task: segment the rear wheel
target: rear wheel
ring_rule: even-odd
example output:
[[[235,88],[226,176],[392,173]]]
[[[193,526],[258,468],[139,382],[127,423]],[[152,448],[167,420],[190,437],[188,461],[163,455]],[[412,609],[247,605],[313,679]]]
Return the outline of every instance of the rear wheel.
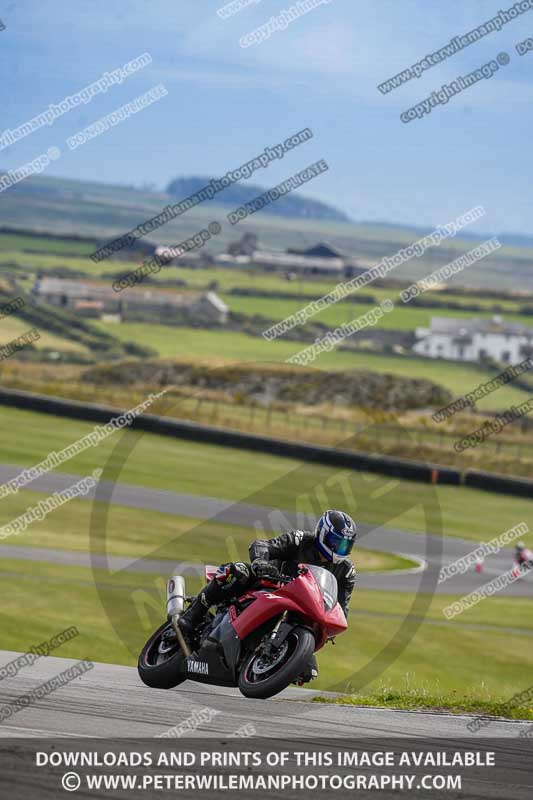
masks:
[[[312,632],[302,627],[295,627],[290,632],[280,648],[269,656],[264,655],[261,649],[253,653],[245,660],[239,676],[239,688],[242,694],[250,698],[265,699],[277,694],[291,684],[297,676],[301,674],[315,647],[315,640]]]
[[[175,687],[185,680],[187,676],[185,668],[185,657],[177,641],[174,631],[170,622],[166,622],[155,631],[145,645],[139,657],[138,664],[138,672],[141,679],[146,685],[153,688],[168,689]]]

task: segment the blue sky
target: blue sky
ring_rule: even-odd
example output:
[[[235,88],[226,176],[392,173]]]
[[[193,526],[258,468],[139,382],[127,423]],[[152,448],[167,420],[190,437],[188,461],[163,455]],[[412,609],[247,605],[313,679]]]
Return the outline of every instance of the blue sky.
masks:
[[[7,27],[0,34],[2,131],[14,127],[147,50],[154,62],[119,85],[0,153],[0,170],[13,169],[55,145],[63,155],[48,168],[47,174],[125,184],[153,183],[162,189],[171,178],[184,174],[221,175],[297,131],[310,126],[315,138],[255,176],[252,180],[269,187],[318,159],[325,158],[331,170],[306,186],[306,194],[344,209],[352,218],[429,225],[447,222],[474,205],[484,205],[488,214],[476,230],[532,233],[531,154],[533,52],[519,57],[514,45],[533,34],[533,10],[389,94],[381,95],[376,85],[510,6],[512,2],[485,0],[330,0],[261,43],[243,50],[238,39],[290,7],[292,0],[261,0],[227,20],[215,13],[225,0],[198,0],[182,3],[171,0],[10,0],[0,4],[0,18]],[[510,64],[426,116],[407,125],[400,122],[400,113],[456,78],[495,58],[501,51],[510,54]],[[64,143],[68,136],[161,82],[168,89],[168,96],[71,153]]]

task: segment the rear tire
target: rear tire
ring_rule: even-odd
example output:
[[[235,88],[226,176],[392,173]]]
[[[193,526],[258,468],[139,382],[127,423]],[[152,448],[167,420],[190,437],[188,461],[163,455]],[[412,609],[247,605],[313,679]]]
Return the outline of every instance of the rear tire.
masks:
[[[170,622],[165,622],[152,635],[145,645],[138,658],[138,672],[143,683],[152,688],[165,689],[171,689],[183,682],[187,678],[185,657],[178,643],[173,647],[161,653],[161,641],[164,633],[173,629]]]
[[[311,631],[302,627],[294,627],[287,637],[288,649],[284,660],[279,664],[274,666],[273,671],[257,674],[254,670],[261,658],[259,654],[254,652],[247,657],[240,672],[238,685],[241,692],[245,697],[260,699],[266,699],[279,693],[288,686],[301,674],[315,647],[315,639]]]

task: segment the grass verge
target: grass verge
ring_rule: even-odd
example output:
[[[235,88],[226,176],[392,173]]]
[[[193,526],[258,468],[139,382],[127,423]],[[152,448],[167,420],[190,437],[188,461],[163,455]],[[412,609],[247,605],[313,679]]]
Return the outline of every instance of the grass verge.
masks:
[[[384,687],[370,695],[348,695],[336,698],[321,696],[312,698],[312,702],[329,703],[344,705],[377,707],[400,710],[444,712],[454,714],[472,714],[478,716],[489,716],[518,720],[533,720],[533,707],[520,705],[511,708],[508,703],[482,699],[473,695],[463,694],[453,690],[448,694],[441,694],[412,689],[403,691],[392,690]]]

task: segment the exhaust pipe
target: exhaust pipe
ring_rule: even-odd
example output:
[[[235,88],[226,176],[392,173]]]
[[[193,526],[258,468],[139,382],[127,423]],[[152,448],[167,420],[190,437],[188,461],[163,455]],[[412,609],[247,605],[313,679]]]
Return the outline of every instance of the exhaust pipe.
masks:
[[[182,576],[172,576],[167,583],[167,617],[171,622],[173,628],[176,634],[178,642],[185,657],[191,656],[191,651],[187,643],[184,638],[178,623],[180,615],[183,613],[186,595],[185,592],[185,582]]]
[[[167,615],[170,620],[175,615],[179,615],[183,612],[186,598],[185,587],[185,582],[183,576],[172,576],[167,583]]]

